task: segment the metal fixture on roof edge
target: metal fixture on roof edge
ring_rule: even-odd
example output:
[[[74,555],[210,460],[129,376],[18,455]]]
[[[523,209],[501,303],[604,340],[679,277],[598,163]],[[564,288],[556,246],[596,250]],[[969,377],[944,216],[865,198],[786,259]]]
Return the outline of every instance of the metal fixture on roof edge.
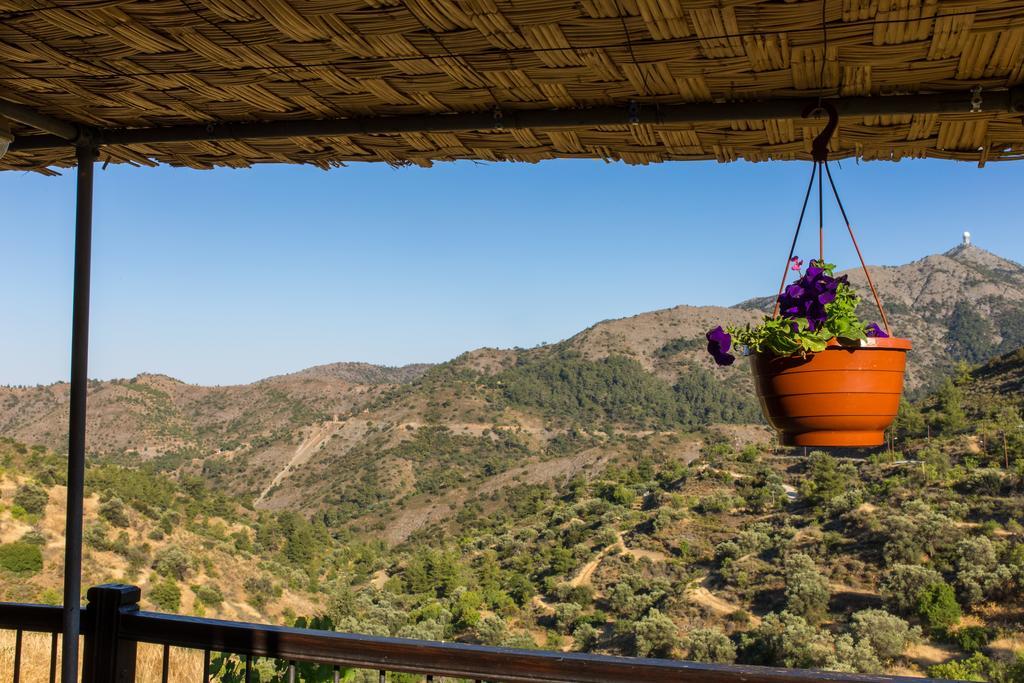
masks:
[[[34,112],[23,106],[0,99],[0,114],[50,134],[18,137],[11,145],[11,151],[64,149],[73,144],[120,145],[296,137],[327,137],[358,134],[394,134],[416,132],[453,132],[495,129],[494,111],[447,114],[424,114],[352,118],[213,123],[144,128],[99,129],[79,125]],[[663,104],[653,107],[638,107],[635,116],[637,124],[660,125],[757,119],[765,120],[800,119],[809,98],[787,98],[773,100]],[[973,90],[920,95],[856,96],[825,99],[843,116],[863,116],[955,113],[964,114],[972,112]],[[505,110],[500,120],[502,129],[555,129],[621,125],[631,121],[629,105],[595,107],[583,109]],[[986,91],[985,113],[1024,113],[1024,84],[1008,89]]]
[[[4,157],[8,150],[14,138],[12,133],[11,133],[9,124],[0,117],[0,160]]]
[[[971,109],[971,113],[980,113],[983,111],[982,86],[978,85],[972,90]]]

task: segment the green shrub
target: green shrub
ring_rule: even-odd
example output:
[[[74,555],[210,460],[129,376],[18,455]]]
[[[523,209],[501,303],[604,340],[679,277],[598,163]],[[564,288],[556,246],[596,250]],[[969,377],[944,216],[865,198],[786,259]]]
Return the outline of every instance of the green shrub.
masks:
[[[935,569],[918,565],[906,564],[895,564],[883,574],[880,584],[880,592],[883,599],[890,608],[899,613],[907,615],[915,613],[918,609],[920,594],[926,587],[943,582],[942,576]]]
[[[273,596],[275,592],[275,587],[272,581],[268,578],[264,576],[262,577],[251,577],[245,580],[244,587],[248,595],[250,604],[258,610],[262,610]]]
[[[33,483],[27,483],[17,488],[14,498],[14,503],[22,508],[29,514],[36,515],[40,515],[44,512],[49,499],[47,491],[37,484]]]
[[[957,642],[961,649],[968,653],[973,653],[981,651],[989,642],[992,635],[988,628],[981,626],[968,626],[959,629],[952,634],[953,638]]]
[[[830,596],[829,582],[819,571],[811,557],[803,553],[795,553],[786,560],[784,569],[786,608],[790,613],[804,617],[811,625],[819,622],[827,615]]]
[[[917,607],[918,614],[931,629],[940,631],[949,629],[959,621],[962,613],[953,589],[949,584],[943,582],[932,584],[926,587],[919,593]]]
[[[594,647],[600,638],[600,633],[592,624],[584,623],[576,627],[573,633],[574,646],[579,650],[584,651],[588,651]]]
[[[975,681],[982,682],[988,680],[988,674],[992,666],[991,660],[980,653],[975,653],[970,658],[948,662],[930,667],[928,673],[929,677],[952,680]]]
[[[21,542],[39,546],[45,546],[46,542],[45,534],[35,529],[33,529],[23,534],[19,541]]]
[[[667,616],[656,609],[651,609],[647,616],[636,622],[633,630],[635,639],[635,647],[637,655],[642,657],[651,655],[667,657],[671,655],[672,651],[678,642],[677,630],[674,622]]]
[[[224,597],[220,589],[215,584],[206,584],[192,588],[198,600],[208,606],[215,608],[222,604]]]
[[[25,575],[37,573],[42,570],[43,562],[40,546],[30,543],[19,541],[12,543],[0,545],[0,568],[13,573]]]
[[[160,574],[166,577],[178,580],[184,579],[190,567],[190,562],[189,557],[184,550],[177,546],[172,545],[165,548],[157,554],[153,567]]]
[[[177,612],[180,608],[181,592],[176,582],[170,579],[166,579],[156,584],[149,592],[149,600],[162,610],[168,612]]]
[[[99,515],[113,526],[120,528],[124,528],[128,527],[130,523],[124,503],[118,497],[113,497],[101,504],[99,510]]]
[[[84,541],[85,545],[99,551],[107,551],[113,549],[108,537],[109,526],[102,519],[89,523],[84,530]]]
[[[687,658],[692,661],[711,663],[733,663],[736,658],[736,648],[732,641],[720,631],[712,629],[694,629],[688,636],[685,641],[688,652]]]
[[[880,660],[887,662],[899,657],[910,645],[918,641],[921,635],[919,627],[910,627],[906,621],[883,610],[875,609],[866,609],[853,614],[851,630],[856,640],[866,640]]]
[[[831,663],[834,652],[834,643],[829,631],[809,625],[803,617],[785,611],[778,613],[769,613],[757,627],[741,636],[742,663],[795,668],[823,668]]]

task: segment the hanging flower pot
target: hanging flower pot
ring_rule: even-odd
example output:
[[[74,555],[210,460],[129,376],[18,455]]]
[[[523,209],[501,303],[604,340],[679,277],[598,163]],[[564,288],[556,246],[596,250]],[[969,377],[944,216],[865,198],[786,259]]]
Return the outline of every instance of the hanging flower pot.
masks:
[[[906,353],[911,347],[910,340],[895,338],[867,338],[854,345],[831,340],[824,351],[794,356],[779,356],[769,353],[754,353],[750,357],[755,387],[764,415],[771,426],[779,432],[781,444],[789,446],[834,446],[861,447],[878,446],[884,443],[884,433],[896,416],[903,387]]]
[[[836,111],[826,104],[830,122],[814,142],[814,165],[773,312],[758,325],[725,329],[718,327],[707,333],[708,350],[719,365],[730,365],[736,357],[730,352],[734,345],[750,356],[755,388],[767,422],[778,431],[783,446],[866,447],[883,445],[884,433],[896,417],[903,388],[906,354],[912,348],[909,340],[892,337],[889,323],[854,236],[827,165],[828,141],[837,124]],[[819,256],[803,271],[803,261],[793,254],[816,175],[821,203],[822,170],[826,175],[861,263],[884,327],[860,320],[855,311],[860,300],[844,276],[834,277],[835,266],[823,261],[823,225],[819,225]],[[786,287],[786,278],[793,271],[800,277]]]

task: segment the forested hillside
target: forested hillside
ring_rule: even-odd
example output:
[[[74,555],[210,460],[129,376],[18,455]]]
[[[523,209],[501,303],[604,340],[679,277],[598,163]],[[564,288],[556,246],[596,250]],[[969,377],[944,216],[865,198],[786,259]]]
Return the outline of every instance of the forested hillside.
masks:
[[[383,459],[406,459],[431,472],[406,504],[467,481],[477,482],[446,502],[451,513],[431,517],[390,546],[377,533],[391,524],[387,506],[363,519],[350,515],[255,511],[213,491],[202,477],[162,471],[154,462],[134,468],[95,463],[88,472],[87,581],[121,580],[143,585],[145,604],[164,610],[285,621],[317,614],[340,630],[492,644],[870,672],[888,672],[1000,681],[1022,681],[1024,637],[1024,441],[1018,393],[1003,393],[1024,374],[1024,355],[1020,351],[950,379],[937,393],[902,408],[897,430],[898,450],[855,459],[773,449],[762,430],[686,429],[667,394],[653,393],[650,405],[658,430],[567,431],[549,440],[545,451],[531,451],[531,434],[497,429],[473,437],[430,424],[416,428]],[[5,599],[57,601],[59,584],[62,457],[6,439],[0,446],[0,571]],[[493,395],[556,420],[566,404],[527,362],[493,374]],[[641,419],[617,411],[616,390],[594,404],[594,421]],[[598,369],[577,374],[584,386],[606,386]],[[407,388],[378,400],[400,403]],[[562,453],[585,452],[563,467]],[[568,379],[563,390],[572,395],[576,380]]]
[[[123,581],[142,585],[145,606],[175,612],[288,622],[318,615],[342,630],[470,642],[873,672],[887,671],[1004,682],[1024,680],[1017,654],[1024,648],[1024,350],[997,355],[1015,341],[1024,286],[1019,266],[972,247],[877,272],[897,330],[915,338],[908,395],[893,431],[895,451],[827,453],[780,450],[761,421],[745,362],[718,369],[705,354],[705,329],[759,320],[756,302],[736,309],[680,307],[602,322],[565,341],[529,349],[478,349],[442,364],[388,368],[336,363],[236,387],[198,387],[156,374],[90,385],[85,582]],[[0,387],[0,599],[58,601],[60,585],[68,386]]]

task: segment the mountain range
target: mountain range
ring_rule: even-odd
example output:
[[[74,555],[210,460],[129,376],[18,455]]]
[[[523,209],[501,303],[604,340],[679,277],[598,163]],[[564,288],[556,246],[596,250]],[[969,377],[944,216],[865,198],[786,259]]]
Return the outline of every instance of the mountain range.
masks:
[[[88,449],[91,458],[121,464],[141,464],[172,475],[199,474],[257,509],[291,509],[360,531],[384,531],[387,540],[396,542],[455,512],[459,498],[515,481],[537,482],[566,477],[616,458],[623,445],[612,434],[665,435],[661,447],[677,451],[698,448],[694,441],[670,436],[725,423],[738,440],[767,441],[744,363],[717,369],[704,351],[704,332],[715,325],[755,323],[773,301],[760,297],[730,308],[681,306],[598,323],[565,341],[529,349],[476,349],[443,364],[391,368],[355,363],[323,365],[241,386],[203,387],[155,374],[90,383]],[[907,377],[907,391],[917,395],[935,386],[962,361],[977,364],[1024,345],[1024,267],[975,246],[965,245],[900,266],[870,267],[895,332],[915,340]],[[0,435],[62,451],[66,449],[68,384],[0,388]],[[850,283],[866,294],[863,272],[849,271]],[[875,320],[869,301],[862,302],[864,316]]]

